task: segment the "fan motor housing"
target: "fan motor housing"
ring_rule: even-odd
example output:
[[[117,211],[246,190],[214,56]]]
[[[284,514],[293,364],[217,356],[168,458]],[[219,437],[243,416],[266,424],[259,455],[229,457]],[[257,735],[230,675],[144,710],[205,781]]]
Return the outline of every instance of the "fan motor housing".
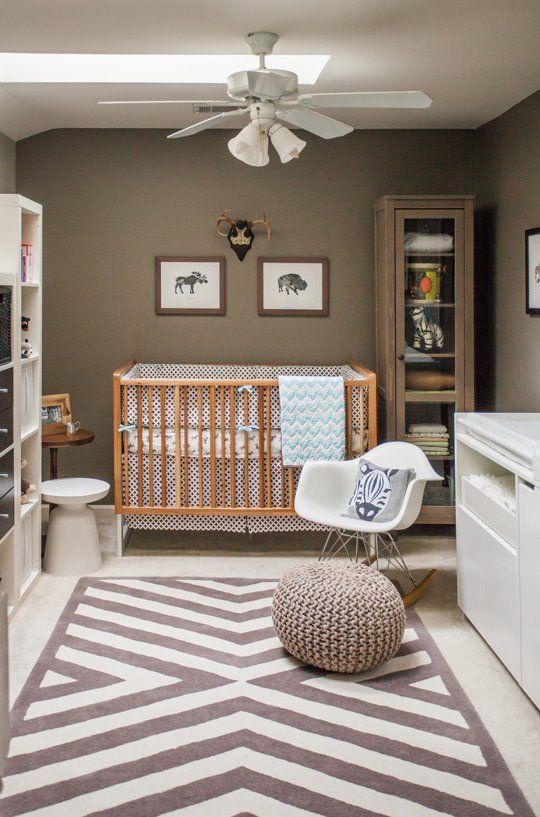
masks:
[[[294,73],[283,70],[261,69],[239,71],[233,74],[227,79],[227,94],[232,100],[245,101],[250,99],[277,100],[283,97],[289,97],[295,95],[298,91],[298,76]]]

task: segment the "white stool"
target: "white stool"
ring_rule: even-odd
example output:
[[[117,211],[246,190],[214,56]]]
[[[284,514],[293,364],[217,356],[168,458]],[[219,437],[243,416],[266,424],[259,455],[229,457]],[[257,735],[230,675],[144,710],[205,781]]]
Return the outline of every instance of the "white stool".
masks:
[[[110,487],[106,481],[87,478],[62,478],[43,482],[41,486],[43,500],[58,505],[51,512],[48,526],[44,564],[45,571],[58,576],[67,576],[84,575],[95,572],[101,566],[101,557],[96,520],[93,510],[86,507],[87,503],[98,501],[108,494]]]

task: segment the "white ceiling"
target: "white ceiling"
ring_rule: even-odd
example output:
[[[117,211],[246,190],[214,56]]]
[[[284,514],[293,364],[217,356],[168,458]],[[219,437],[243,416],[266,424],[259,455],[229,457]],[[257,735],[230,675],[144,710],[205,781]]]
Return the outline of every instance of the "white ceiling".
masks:
[[[332,54],[317,84],[302,90],[329,91],[364,90],[424,90],[435,100],[430,109],[417,111],[337,110],[327,112],[359,128],[474,128],[497,116],[540,87],[540,0],[323,0],[232,0],[228,3],[211,0],[1,0],[0,51],[100,53],[243,53],[243,35],[252,30],[271,30],[281,35],[276,54]],[[205,117],[193,115],[190,106],[97,106],[98,99],[225,98],[224,85],[142,85],[4,84],[0,86],[0,130],[16,140],[47,129],[65,127],[88,127],[179,128]]]

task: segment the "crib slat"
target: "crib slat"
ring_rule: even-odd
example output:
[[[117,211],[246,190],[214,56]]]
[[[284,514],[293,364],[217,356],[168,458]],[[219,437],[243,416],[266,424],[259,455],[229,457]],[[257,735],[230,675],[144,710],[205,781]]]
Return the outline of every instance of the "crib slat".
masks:
[[[154,457],[153,434],[153,387],[148,387],[147,391],[148,407],[148,424],[149,446],[149,498],[150,506],[154,507]]]
[[[198,414],[197,418],[198,430],[198,503],[201,508],[204,504],[203,497],[203,469],[202,446],[203,430],[202,426],[203,398],[203,386],[197,386],[197,396]]]
[[[286,472],[284,467],[281,462],[280,475],[281,502],[281,507],[284,508],[286,507]]]
[[[209,405],[210,427],[210,503],[212,507],[216,507],[216,447],[215,443],[216,431],[216,425],[215,418],[216,414],[215,397],[215,386],[211,385],[209,388]]]
[[[231,494],[231,507],[236,507],[236,413],[235,390],[234,386],[229,386],[229,419],[230,441],[230,472]]]
[[[364,414],[364,400],[365,390],[363,386],[359,387],[360,411],[360,438],[359,453],[363,455],[365,451],[364,438],[365,417]]]
[[[271,439],[272,428],[271,427],[271,388],[265,388],[266,398],[266,416],[265,420],[266,436],[266,488],[267,492],[266,499],[266,506],[271,507],[273,503],[272,498],[272,462]]]
[[[226,507],[226,453],[225,449],[226,443],[225,414],[225,387],[219,386],[220,408],[221,445],[221,506]]]
[[[129,464],[128,441],[128,432],[122,432],[123,444],[123,502],[124,506],[128,506],[130,504],[129,499],[129,481],[130,477]],[[121,410],[122,424],[127,425],[127,387],[123,386],[121,390]]]
[[[349,459],[352,457],[353,442],[352,437],[352,417],[351,394],[351,387],[346,381],[345,386],[346,410],[346,458]]]
[[[160,387],[160,408],[161,430],[161,507],[167,507],[167,499],[166,486],[167,482],[166,477],[166,412],[165,408],[166,404],[166,392],[165,387]]]
[[[288,491],[289,495],[288,502],[288,507],[294,510],[294,471],[292,467],[288,467]]]
[[[264,404],[264,392],[262,387],[257,388],[258,406],[258,423],[259,429],[258,433],[259,443],[259,507],[264,507],[265,501],[265,473],[264,458],[265,454],[264,450],[265,442],[265,427]]]
[[[139,506],[143,507],[143,453],[142,430],[142,387],[137,385],[137,425],[138,447],[138,496]]]
[[[244,434],[244,466],[245,500],[245,506],[246,508],[250,507],[249,484],[249,432],[245,431]],[[244,412],[243,417],[243,422],[246,427],[249,423],[249,394],[244,390],[243,405]]]
[[[180,409],[180,387],[176,385],[174,389],[175,399],[175,463],[176,485],[176,502],[177,508],[181,509],[181,445],[180,428],[181,424]]]
[[[189,416],[189,409],[188,405],[189,395],[189,387],[183,387],[183,399],[184,421],[184,505],[187,509],[189,505],[189,430],[188,426]]]

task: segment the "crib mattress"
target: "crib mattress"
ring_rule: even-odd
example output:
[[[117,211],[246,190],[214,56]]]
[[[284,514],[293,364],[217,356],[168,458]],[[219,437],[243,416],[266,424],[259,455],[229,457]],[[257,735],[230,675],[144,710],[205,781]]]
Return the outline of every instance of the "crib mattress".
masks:
[[[260,454],[259,439],[259,433],[256,429],[248,432],[237,430],[234,437],[235,458],[244,458],[247,445],[249,459],[258,459]],[[200,445],[202,457],[207,458],[211,456],[211,445],[212,433],[209,428],[203,429],[199,441],[199,430],[195,428],[187,428],[188,448],[188,457],[198,457]],[[229,459],[231,455],[231,443],[232,433],[227,428],[222,435],[221,428],[216,428],[214,435],[214,450],[216,458],[221,458],[223,440],[225,449],[225,458]],[[176,452],[176,429],[168,425],[165,430],[165,451],[167,456],[174,456]],[[281,432],[279,428],[272,428],[270,435],[271,458],[281,458]],[[162,439],[161,428],[152,428],[152,448],[154,456],[160,456],[162,449]],[[364,431],[364,446],[360,445],[362,433],[360,429],[353,429],[353,452],[358,452],[367,446],[367,431]],[[128,433],[128,453],[138,453],[139,447],[138,432],[135,428]],[[142,453],[146,455],[150,454],[150,437],[149,428],[142,428]],[[185,457],[185,430],[183,426],[180,430],[180,453]],[[266,432],[264,444],[266,452]]]

